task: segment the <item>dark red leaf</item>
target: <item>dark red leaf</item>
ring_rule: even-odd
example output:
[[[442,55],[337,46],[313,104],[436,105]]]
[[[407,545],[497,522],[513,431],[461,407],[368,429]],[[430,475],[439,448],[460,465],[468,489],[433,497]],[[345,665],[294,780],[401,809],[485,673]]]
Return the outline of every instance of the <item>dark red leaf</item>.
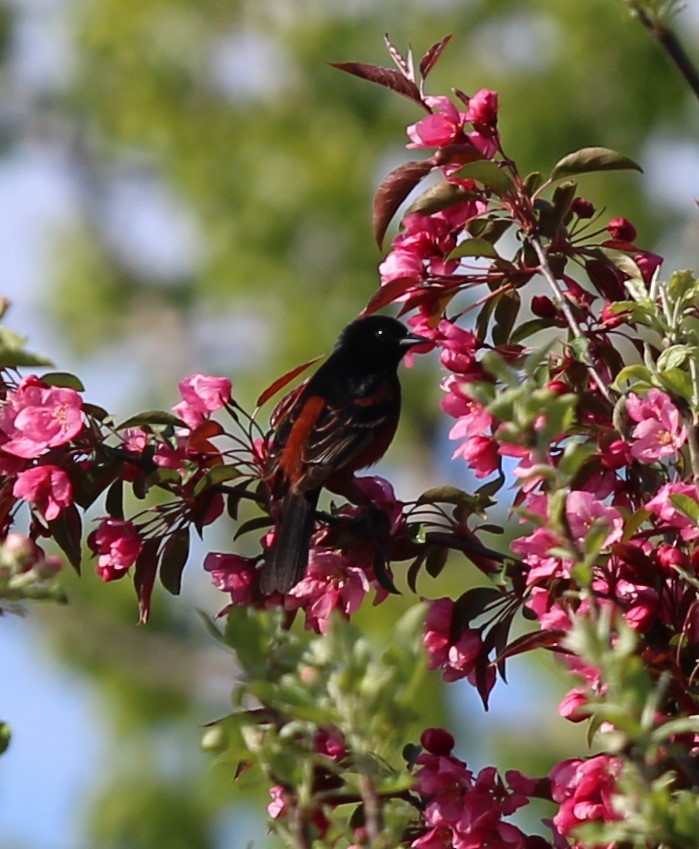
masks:
[[[452,38],[452,34],[449,34],[431,46],[426,52],[420,62],[419,67],[423,79],[426,78],[440,57],[442,53]]]
[[[387,561],[382,552],[377,550],[374,555],[373,562],[374,574],[379,585],[386,591],[392,594],[400,594],[399,590],[395,587],[388,565]]]
[[[151,596],[157,570],[159,539],[147,539],[144,544],[135,565],[133,581],[139,602],[139,624],[145,624],[149,617]]]
[[[79,575],[81,570],[82,540],[82,521],[79,513],[75,505],[70,505],[62,511],[58,518],[47,523],[51,536],[60,547],[75,570]]]
[[[452,620],[452,636],[455,642],[467,628],[472,627],[472,621],[483,615],[491,604],[501,599],[503,595],[497,588],[485,586],[472,588],[466,591],[456,600]]]
[[[410,278],[400,278],[380,287],[375,294],[371,298],[362,312],[362,315],[370,315],[387,305],[393,302],[416,284],[414,280]]]
[[[257,408],[261,407],[272,397],[308,368],[322,358],[323,355],[319,355],[304,363],[295,367],[278,378],[264,390],[258,398],[256,404]]]
[[[449,551],[447,548],[437,547],[432,546],[430,549],[426,559],[425,567],[428,574],[432,577],[437,577],[443,569],[448,559]]]
[[[414,594],[417,594],[417,579],[421,567],[425,559],[425,553],[423,552],[414,559],[409,568],[407,575],[407,582],[409,587]]]
[[[123,480],[118,477],[112,484],[107,492],[105,504],[107,514],[111,517],[122,520],[124,518],[123,505]]]
[[[560,630],[548,630],[546,631],[539,631],[526,634],[516,639],[504,648],[496,659],[497,664],[508,658],[529,651],[539,648],[557,648],[565,635],[565,632]]]
[[[386,231],[396,212],[408,195],[423,178],[433,170],[435,164],[431,159],[407,162],[390,172],[380,185],[374,198],[373,207],[373,230],[376,243],[381,249]]]
[[[413,101],[423,105],[419,89],[415,83],[408,79],[399,71],[369,64],[354,62],[346,62],[344,63],[328,63],[333,67],[368,81],[395,91]]]
[[[172,534],[163,548],[160,560],[159,576],[162,584],[172,595],[179,595],[181,587],[181,577],[189,554],[190,536],[188,528],[181,528]]]
[[[491,664],[486,651],[482,651],[479,656],[475,664],[475,683],[477,691],[482,701],[484,709],[488,711],[488,703],[489,695],[495,683],[495,677],[491,673]]]

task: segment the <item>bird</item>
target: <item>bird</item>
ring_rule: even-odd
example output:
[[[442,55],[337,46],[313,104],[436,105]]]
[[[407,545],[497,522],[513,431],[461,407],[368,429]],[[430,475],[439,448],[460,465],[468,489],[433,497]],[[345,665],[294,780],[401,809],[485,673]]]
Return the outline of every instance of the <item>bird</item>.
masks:
[[[323,487],[358,504],[368,502],[354,480],[354,473],[372,465],[382,458],[392,441],[398,425],[401,406],[401,389],[397,368],[408,350],[429,340],[412,332],[400,321],[389,316],[371,315],[355,319],[343,329],[330,355],[311,377],[282,399],[272,416],[272,433],[264,475],[273,500],[279,504],[274,540],[260,569],[259,587],[264,596],[287,592],[305,576],[319,495]]]

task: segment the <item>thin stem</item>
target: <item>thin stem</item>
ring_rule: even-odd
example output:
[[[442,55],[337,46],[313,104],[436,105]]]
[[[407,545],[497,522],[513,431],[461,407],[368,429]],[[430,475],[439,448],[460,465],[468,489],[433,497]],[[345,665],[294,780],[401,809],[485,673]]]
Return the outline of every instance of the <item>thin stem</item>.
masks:
[[[660,22],[660,16],[652,16],[643,8],[643,4],[634,0],[630,0],[629,6],[642,24],[661,47],[669,59],[675,66],[689,86],[694,95],[699,99],[699,72],[675,34]]]
[[[547,254],[543,246],[537,236],[532,234],[527,238],[537,254],[540,265],[539,270],[548,283],[564,316],[573,335],[577,338],[586,338],[572,311],[570,306],[549,264]],[[613,405],[614,401],[608,387],[592,363],[588,362],[586,366],[592,379],[607,402]]]
[[[359,786],[363,804],[365,825],[370,847],[378,846],[378,842],[380,838],[382,829],[382,811],[380,801],[374,785],[368,775],[362,774],[359,778]]]

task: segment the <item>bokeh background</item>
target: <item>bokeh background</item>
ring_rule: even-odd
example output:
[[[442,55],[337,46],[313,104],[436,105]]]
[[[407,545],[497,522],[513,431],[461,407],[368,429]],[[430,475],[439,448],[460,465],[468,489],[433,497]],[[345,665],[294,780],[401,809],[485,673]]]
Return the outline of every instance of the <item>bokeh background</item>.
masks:
[[[563,153],[597,143],[621,150],[641,163],[646,173],[586,177],[581,189],[610,216],[626,215],[639,227],[639,244],[668,255],[667,269],[698,266],[699,236],[693,201],[699,190],[697,105],[644,30],[629,18],[623,0],[385,0],[5,0],[0,5],[0,292],[14,303],[7,322],[65,369],[81,374],[88,399],[120,414],[176,402],[176,382],[194,371],[229,374],[248,405],[279,372],[328,348],[342,325],[357,313],[376,287],[379,256],[370,232],[372,194],[384,174],[408,157],[402,128],[420,117],[408,101],[337,72],[327,62],[355,60],[387,64],[382,33],[419,53],[450,31],[454,39],[431,78],[430,92],[491,88],[501,92],[501,134],[523,171],[549,168]],[[82,580],[66,575],[68,608],[35,607],[0,620],[0,716],[14,727],[12,746],[0,760],[0,848],[11,849],[218,849],[266,844],[262,790],[233,784],[230,765],[215,765],[198,747],[201,725],[229,711],[235,661],[206,638],[195,609],[212,614],[224,604],[199,570],[204,547],[193,553],[180,599],[156,593],[154,620],[139,629],[130,585],[102,586],[88,568]],[[514,660],[509,686],[497,685],[487,717],[470,687],[454,685],[445,694],[431,681],[428,723],[444,723],[458,731],[459,753],[477,768],[491,762],[536,773],[585,745],[582,733],[556,717],[555,703],[565,687],[550,663]],[[448,424],[438,416],[438,368],[433,361],[406,375],[407,411],[387,472],[404,498],[440,481],[471,484],[462,465],[449,463]],[[458,560],[443,580],[420,587],[427,596],[463,589],[467,567]],[[699,37],[699,9],[690,1],[676,24],[691,54]],[[378,639],[390,639],[390,620],[376,626]],[[207,547],[229,547],[225,532]]]

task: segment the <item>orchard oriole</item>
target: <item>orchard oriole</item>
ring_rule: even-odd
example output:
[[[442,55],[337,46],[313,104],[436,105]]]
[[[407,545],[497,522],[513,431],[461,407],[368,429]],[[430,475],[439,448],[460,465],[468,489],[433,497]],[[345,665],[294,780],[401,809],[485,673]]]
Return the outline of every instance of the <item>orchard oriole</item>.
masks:
[[[354,482],[354,472],[378,462],[389,446],[397,428],[401,405],[401,390],[397,370],[400,362],[409,347],[429,341],[412,333],[398,320],[383,315],[358,318],[345,327],[329,357],[305,383],[284,398],[273,415],[273,434],[269,451],[266,476],[273,499],[281,501],[274,542],[261,569],[260,588],[265,595],[289,590],[302,578],[306,569],[318,498],[323,487],[357,502],[363,499]]]

